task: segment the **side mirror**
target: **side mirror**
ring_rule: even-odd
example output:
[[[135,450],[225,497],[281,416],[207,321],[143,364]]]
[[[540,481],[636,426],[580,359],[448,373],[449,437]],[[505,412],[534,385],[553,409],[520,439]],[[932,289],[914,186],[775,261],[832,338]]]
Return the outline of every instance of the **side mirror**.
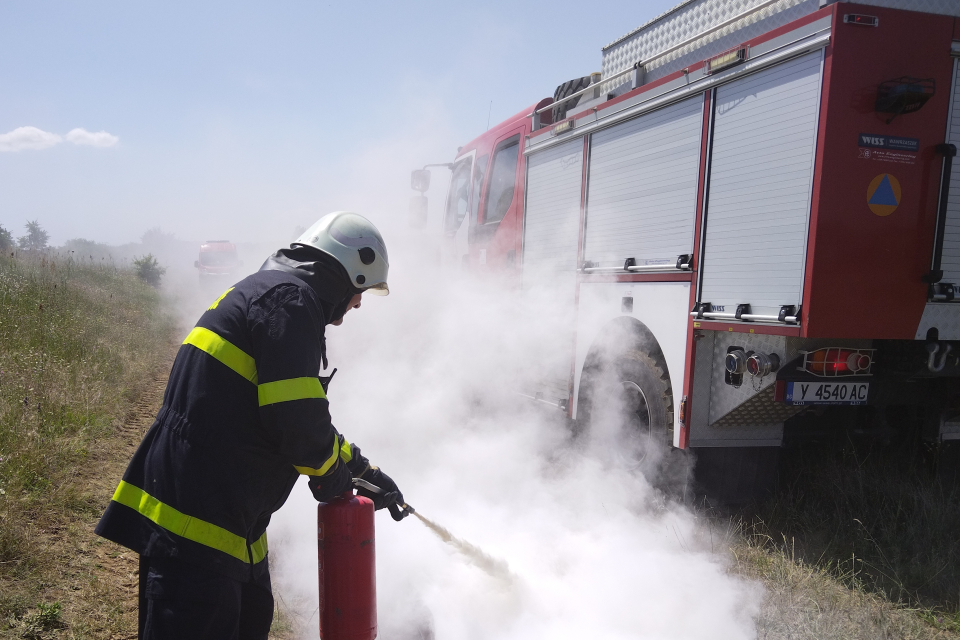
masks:
[[[428,200],[426,196],[421,195],[417,196],[412,196],[410,200],[408,215],[408,224],[411,228],[420,229],[424,228],[427,224],[428,214]]]
[[[411,174],[411,188],[422,193],[429,189],[431,175],[429,170],[424,169],[422,170],[414,170]]]
[[[194,261],[194,266],[195,268],[199,268],[199,261],[197,260]]]

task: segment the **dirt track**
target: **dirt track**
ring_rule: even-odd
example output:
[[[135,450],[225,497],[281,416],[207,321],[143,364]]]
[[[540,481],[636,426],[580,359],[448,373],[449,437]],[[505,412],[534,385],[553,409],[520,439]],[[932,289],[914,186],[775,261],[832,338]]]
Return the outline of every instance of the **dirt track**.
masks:
[[[87,488],[82,497],[90,507],[83,517],[68,523],[57,531],[41,532],[48,537],[47,548],[55,553],[61,568],[61,579],[51,590],[49,599],[63,603],[65,624],[76,636],[117,639],[137,638],[137,607],[138,561],[137,554],[96,536],[93,529],[144,434],[149,429],[161,404],[174,349],[167,360],[143,386],[139,396],[117,427],[116,436],[90,452],[90,463],[74,478],[78,485]]]

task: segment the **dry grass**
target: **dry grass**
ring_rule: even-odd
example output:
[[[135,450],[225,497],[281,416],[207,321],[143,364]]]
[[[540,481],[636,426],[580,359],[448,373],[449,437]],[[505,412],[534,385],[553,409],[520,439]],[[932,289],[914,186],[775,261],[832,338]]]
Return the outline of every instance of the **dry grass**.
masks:
[[[833,567],[807,563],[791,554],[781,545],[775,545],[761,536],[743,535],[731,548],[734,563],[731,570],[742,576],[761,580],[766,587],[767,593],[756,623],[758,636],[762,640],[785,639],[916,640],[958,638],[956,631],[929,618],[929,612],[899,606],[863,588],[856,575],[838,576]]]
[[[142,431],[123,437],[120,428],[136,411],[135,399],[157,385],[156,368],[169,365],[174,323],[162,310],[159,294],[139,281],[132,273],[108,267],[82,266],[70,261],[0,257],[0,637],[129,637],[129,600],[116,590],[125,582],[133,589],[132,558],[121,558],[122,550],[93,536],[92,529]],[[103,568],[119,562],[120,580],[105,580]]]
[[[838,441],[798,445],[786,450],[781,467],[781,488],[775,497],[753,510],[710,518],[727,524],[736,573],[762,580],[769,593],[757,625],[760,638],[960,638],[960,489],[937,474],[937,450],[922,444],[916,433],[903,433],[889,443]]]

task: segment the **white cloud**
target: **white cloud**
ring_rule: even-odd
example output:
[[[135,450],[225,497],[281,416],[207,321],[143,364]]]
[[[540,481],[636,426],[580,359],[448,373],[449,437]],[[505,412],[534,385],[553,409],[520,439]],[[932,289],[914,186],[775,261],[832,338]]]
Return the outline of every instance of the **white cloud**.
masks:
[[[5,134],[0,134],[0,152],[17,152],[23,150],[41,150],[57,145],[65,139],[74,144],[104,148],[116,146],[119,141],[118,137],[105,131],[90,132],[82,128],[75,128],[63,136],[30,126],[17,128]]]
[[[77,145],[84,145],[98,147],[113,147],[119,142],[119,138],[105,131],[94,132],[90,132],[82,128],[75,128],[66,134],[66,139],[70,142]]]
[[[32,126],[19,127],[8,133],[0,134],[0,152],[15,152],[23,150],[39,150],[54,146],[62,141],[62,137],[56,134],[44,131]]]

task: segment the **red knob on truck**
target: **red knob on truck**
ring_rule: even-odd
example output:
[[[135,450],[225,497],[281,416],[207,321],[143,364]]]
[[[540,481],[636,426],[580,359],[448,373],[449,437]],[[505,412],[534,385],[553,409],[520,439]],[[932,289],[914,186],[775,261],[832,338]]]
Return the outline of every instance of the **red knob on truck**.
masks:
[[[375,556],[374,531],[374,506],[371,500],[348,491],[335,500],[318,505],[318,538],[320,617],[320,637],[324,640],[373,640],[377,635]]]

